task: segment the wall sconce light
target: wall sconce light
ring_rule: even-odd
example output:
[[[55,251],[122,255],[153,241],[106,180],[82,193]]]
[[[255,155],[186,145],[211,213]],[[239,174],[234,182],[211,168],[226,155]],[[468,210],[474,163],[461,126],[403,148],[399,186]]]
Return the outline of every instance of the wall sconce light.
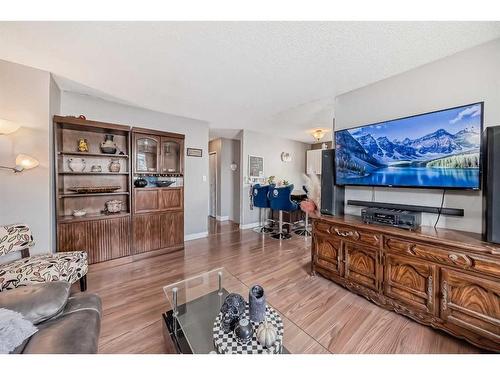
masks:
[[[16,163],[15,167],[0,166],[1,169],[6,169],[11,170],[16,173],[19,173],[25,170],[33,169],[39,165],[39,161],[36,159],[28,155],[22,154],[18,154],[15,163]]]
[[[282,162],[290,162],[292,161],[292,157],[290,153],[288,152],[282,152],[280,157],[281,157]]]
[[[0,135],[5,135],[10,134],[16,131],[20,128],[20,125],[14,122],[4,119],[0,118]]]
[[[234,171],[232,172],[236,171],[237,167],[237,164],[233,162],[233,163],[230,164],[230,167],[231,171]]]
[[[19,173],[25,170],[33,169],[39,165],[39,161],[31,156],[24,154],[18,154],[15,161],[16,164],[15,167],[0,166],[0,169],[4,169],[11,170],[15,173]],[[14,122],[4,119],[0,118],[0,135],[7,135],[13,133],[19,129],[20,125]]]

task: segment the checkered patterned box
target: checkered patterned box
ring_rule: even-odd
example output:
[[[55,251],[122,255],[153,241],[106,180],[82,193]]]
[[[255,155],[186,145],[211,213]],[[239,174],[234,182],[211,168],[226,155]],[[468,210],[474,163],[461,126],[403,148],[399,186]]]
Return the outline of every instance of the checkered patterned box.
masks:
[[[251,322],[254,332],[251,340],[245,343],[239,342],[233,332],[225,333],[221,326],[222,313],[219,313],[213,325],[213,333],[215,349],[220,354],[280,354],[282,351],[284,326],[280,315],[272,307],[268,306],[266,308],[266,318],[277,330],[277,339],[275,344],[270,348],[266,348],[259,344],[256,337],[256,333],[259,323]],[[244,315],[249,321],[249,306],[247,302]]]

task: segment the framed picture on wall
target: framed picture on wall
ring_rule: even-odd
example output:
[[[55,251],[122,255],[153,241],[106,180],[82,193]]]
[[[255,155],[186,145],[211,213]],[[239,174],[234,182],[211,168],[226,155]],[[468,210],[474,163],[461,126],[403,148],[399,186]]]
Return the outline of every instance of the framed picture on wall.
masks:
[[[248,171],[249,177],[250,179],[255,178],[263,178],[264,176],[263,157],[249,155],[248,158]]]
[[[187,148],[187,156],[196,157],[202,157],[202,149],[194,148]]]

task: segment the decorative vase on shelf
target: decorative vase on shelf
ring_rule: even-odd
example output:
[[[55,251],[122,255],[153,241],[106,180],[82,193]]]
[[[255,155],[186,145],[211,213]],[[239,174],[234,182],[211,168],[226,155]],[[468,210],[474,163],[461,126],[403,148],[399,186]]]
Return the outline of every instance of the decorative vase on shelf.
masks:
[[[85,170],[86,164],[85,160],[81,158],[69,158],[68,161],[68,166],[71,171],[76,172],[82,172]]]
[[[264,290],[262,286],[258,285],[255,285],[250,288],[249,295],[249,312],[250,320],[254,322],[260,322],[265,319],[266,306],[266,302]]]
[[[118,159],[112,159],[110,162],[109,167],[109,171],[115,173],[121,172],[120,171],[121,167],[120,162]]]
[[[100,146],[102,153],[107,154],[115,154],[117,150],[117,147],[113,140],[114,140],[114,135],[108,134],[106,136],[105,134],[105,139],[101,144]]]
[[[134,186],[140,188],[146,187],[148,185],[148,181],[146,179],[142,178],[137,178],[134,182]]]

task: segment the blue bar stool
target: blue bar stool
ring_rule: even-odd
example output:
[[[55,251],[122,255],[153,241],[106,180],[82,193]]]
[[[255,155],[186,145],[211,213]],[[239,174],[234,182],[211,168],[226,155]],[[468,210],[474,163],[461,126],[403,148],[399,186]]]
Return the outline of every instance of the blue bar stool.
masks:
[[[273,229],[267,226],[267,222],[269,221],[267,213],[270,206],[268,195],[270,185],[264,185],[256,184],[252,186],[252,192],[253,206],[259,208],[259,226],[253,230],[260,233],[267,233],[272,232]],[[264,221],[262,216],[262,212],[264,212]]]
[[[311,232],[309,228],[309,219],[307,211],[305,214],[305,219],[304,226],[296,230],[295,229],[295,234],[307,237],[307,236],[311,236]],[[308,192],[307,188],[304,186],[302,187],[305,193],[307,194]]]
[[[270,187],[269,192],[270,205],[271,209],[279,211],[279,226],[278,232],[270,236],[276,239],[287,239],[291,238],[290,233],[283,233],[283,211],[294,211],[298,209],[298,205],[291,200],[291,193],[294,187],[293,185],[289,185],[281,187]],[[291,226],[291,223],[285,223],[287,224]]]

